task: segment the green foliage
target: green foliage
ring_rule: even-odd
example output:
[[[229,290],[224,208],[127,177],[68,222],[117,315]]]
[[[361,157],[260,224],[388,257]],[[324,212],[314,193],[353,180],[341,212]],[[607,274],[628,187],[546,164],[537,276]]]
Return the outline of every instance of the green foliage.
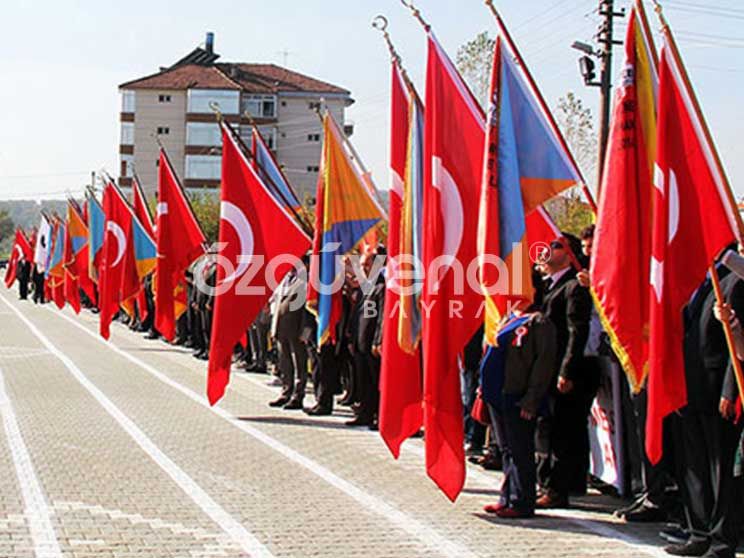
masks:
[[[0,210],[0,259],[6,259],[9,255],[13,244],[15,225],[7,210]]]
[[[594,222],[594,216],[592,211],[588,204],[581,200],[580,192],[576,190],[571,190],[568,194],[559,196],[552,199],[545,204],[547,210],[561,231],[568,232],[578,236],[583,229]]]
[[[477,35],[473,40],[464,44],[458,49],[456,57],[456,66],[480,104],[485,108],[488,104],[488,97],[490,85],[490,78],[495,42],[487,30]]]
[[[220,214],[220,201],[217,192],[196,192],[192,191],[187,193],[194,213],[207,239],[210,244],[217,241],[218,237]]]

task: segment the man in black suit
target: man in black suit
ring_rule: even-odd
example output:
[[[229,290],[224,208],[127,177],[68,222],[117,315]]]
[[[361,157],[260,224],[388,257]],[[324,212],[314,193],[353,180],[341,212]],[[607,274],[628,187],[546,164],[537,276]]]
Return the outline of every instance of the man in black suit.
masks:
[[[565,234],[566,240],[551,242],[551,253],[543,265],[546,276],[545,291],[541,312],[556,326],[557,344],[557,358],[549,400],[549,415],[539,420],[537,433],[538,477],[544,490],[537,502],[539,508],[564,507],[568,505],[569,493],[576,488],[577,480],[585,487],[589,452],[588,425],[587,421],[592,401],[597,389],[597,371],[586,367],[584,352],[589,333],[592,308],[592,301],[588,289],[580,285],[576,278],[576,271],[572,266],[571,250],[578,255],[582,249],[577,238]]]
[[[22,257],[18,262],[17,274],[17,278],[19,285],[19,296],[21,300],[27,300],[28,294],[29,281],[31,265],[25,258]]]
[[[350,322],[349,350],[353,360],[355,382],[359,400],[354,419],[346,422],[347,426],[362,426],[375,427],[379,403],[379,373],[380,363],[379,354],[374,349],[380,342],[378,327],[382,319],[385,290],[385,276],[380,272],[374,285],[367,285],[364,289],[360,286],[357,292],[359,299],[352,311]],[[373,262],[373,255],[364,255],[362,259],[362,267],[368,275]]]
[[[688,404],[674,416],[674,439],[681,456],[677,474],[684,503],[690,538],[686,544],[669,546],[665,549],[669,554],[681,556],[703,556],[707,558],[734,558],[739,525],[735,513],[733,469],[736,450],[742,431],[741,421],[735,422],[735,403],[738,392],[723,327],[714,316],[715,296],[710,278],[707,278],[692,298],[684,313],[685,331],[684,345],[685,373]],[[720,281],[724,298],[736,316],[744,316],[744,281],[731,272]],[[719,268],[721,277],[725,272],[723,268]]]

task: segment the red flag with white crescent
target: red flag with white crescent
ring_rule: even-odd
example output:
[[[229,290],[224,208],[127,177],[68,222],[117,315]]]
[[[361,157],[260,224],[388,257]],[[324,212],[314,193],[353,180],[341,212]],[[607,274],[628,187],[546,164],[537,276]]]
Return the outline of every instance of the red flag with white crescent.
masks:
[[[214,405],[224,394],[228,382],[233,351],[268,300],[271,295],[268,273],[273,273],[277,286],[294,265],[301,266],[299,258],[310,248],[311,240],[302,230],[295,219],[267,188],[247,159],[227,125],[222,124],[222,175],[219,237],[212,337],[209,358],[207,393],[210,404]],[[280,264],[272,270],[274,263]],[[279,263],[280,256],[285,263]]]
[[[653,228],[651,264],[648,399],[648,416],[646,426],[646,451],[652,463],[658,462],[662,454],[662,424],[664,417],[688,404],[684,370],[683,343],[683,308],[705,278],[706,271],[720,252],[737,237],[737,222],[729,196],[727,180],[718,161],[683,66],[667,29],[660,55],[657,160],[654,175]]]
[[[417,432],[423,426],[423,410],[422,405],[423,393],[419,352],[411,354],[401,349],[397,339],[400,308],[400,298],[396,288],[389,288],[385,296],[383,320],[384,319],[380,382],[379,433],[394,456],[398,458],[402,442]],[[409,92],[396,62],[392,66],[390,159],[391,170],[387,276],[388,281],[395,281],[396,268],[395,260],[399,255],[399,250],[403,188],[403,183],[406,167],[409,120],[408,98]]]
[[[460,391],[458,356],[483,321],[481,292],[463,283],[456,285],[461,277],[456,268],[461,266],[465,269],[477,259],[477,215],[482,177],[485,130],[485,116],[452,63],[431,32],[428,37],[428,57],[426,77],[424,213],[423,261],[426,278],[423,297],[424,397],[424,418],[427,473],[451,500],[455,500],[464,485],[465,473],[463,438],[463,414]],[[432,273],[431,263],[436,260],[445,263]]]

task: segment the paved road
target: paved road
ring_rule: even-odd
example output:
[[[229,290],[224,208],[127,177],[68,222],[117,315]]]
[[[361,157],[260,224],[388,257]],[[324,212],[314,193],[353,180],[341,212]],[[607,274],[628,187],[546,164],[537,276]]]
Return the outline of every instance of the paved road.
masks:
[[[464,494],[453,506],[424,475],[422,442],[409,441],[399,462],[392,459],[376,433],[344,427],[345,414],[315,419],[298,412],[276,411],[265,404],[277,394],[264,375],[234,374],[228,394],[217,408],[209,408],[204,398],[205,364],[179,349],[148,340],[115,324],[111,344],[98,339],[96,317],[85,312],[80,315],[17,301],[14,291],[0,292],[0,506],[0,557],[275,557],[559,557],[627,557],[662,556],[656,527],[627,526],[613,519],[599,496],[583,500],[581,508],[547,513],[529,521],[507,522],[481,514],[482,505],[496,500],[499,476],[470,469]]]

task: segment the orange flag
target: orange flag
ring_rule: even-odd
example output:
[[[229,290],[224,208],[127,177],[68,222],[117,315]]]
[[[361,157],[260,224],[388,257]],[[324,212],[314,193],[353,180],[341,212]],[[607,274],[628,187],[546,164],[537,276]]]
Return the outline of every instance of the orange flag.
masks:
[[[648,280],[650,271],[651,241],[651,211],[653,167],[656,154],[656,100],[658,85],[656,53],[642,5],[639,1],[631,12],[625,44],[625,69],[617,90],[599,204],[591,268],[592,292],[602,323],[611,340],[613,347],[634,391],[641,389],[648,370],[649,306]],[[627,301],[633,301],[631,311]]]

